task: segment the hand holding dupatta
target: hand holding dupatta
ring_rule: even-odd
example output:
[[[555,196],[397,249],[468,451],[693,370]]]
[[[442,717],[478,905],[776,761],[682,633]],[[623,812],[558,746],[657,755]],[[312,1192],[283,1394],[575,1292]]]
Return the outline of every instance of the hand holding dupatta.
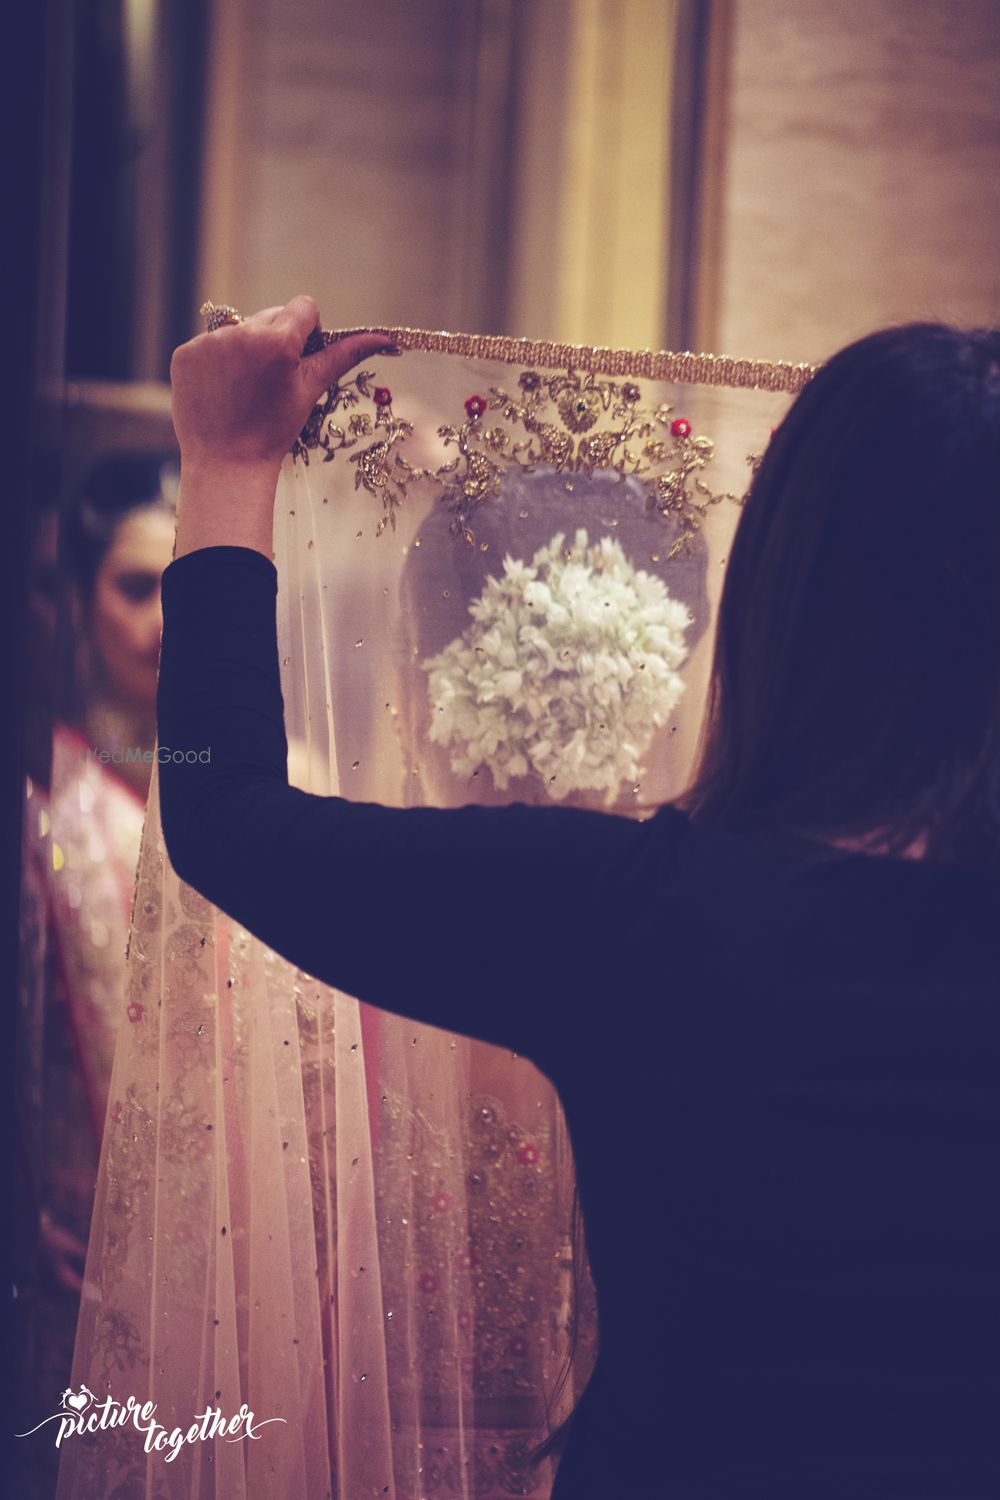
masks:
[[[321,395],[358,363],[376,353],[391,351],[386,335],[378,333],[350,335],[307,354],[303,353],[320,324],[318,306],[312,298],[301,294],[281,308],[270,308],[191,340],[176,350],[171,365],[173,419],[182,459],[182,495],[175,556],[212,545],[243,545],[271,557],[273,504],[280,466]]]

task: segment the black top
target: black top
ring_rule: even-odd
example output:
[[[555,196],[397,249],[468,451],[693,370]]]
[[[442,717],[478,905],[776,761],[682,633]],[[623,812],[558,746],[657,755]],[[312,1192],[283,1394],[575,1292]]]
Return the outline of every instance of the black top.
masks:
[[[164,838],[178,874],[283,956],[319,979],[384,1009],[509,1047],[532,1058],[560,1090],[570,1132],[599,1307],[601,1353],[555,1483],[558,1500],[652,1496],[673,1500],[998,1500],[1000,1465],[1000,887],[991,877],[924,862],[841,853],[817,859],[819,845],[791,835],[747,834],[694,823],[670,805],[645,821],[557,805],[398,809],[306,794],[289,786],[275,625],[276,568],[259,552],[216,546],[175,560],[162,577],[164,624],[158,705],[161,748],[212,752],[210,765],[161,761],[159,775]],[[454,920],[456,893],[472,891],[467,914]]]

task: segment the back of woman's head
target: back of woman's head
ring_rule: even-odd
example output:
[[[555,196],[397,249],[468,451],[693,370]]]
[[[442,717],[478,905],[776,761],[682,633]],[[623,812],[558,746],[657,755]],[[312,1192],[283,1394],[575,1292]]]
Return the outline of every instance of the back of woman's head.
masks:
[[[927,859],[993,867],[1000,858],[1000,331],[916,323],[876,332],[845,348],[817,371],[776,430],[754,478],[729,557],[719,619],[700,767],[680,803],[696,818],[738,826],[775,825],[821,836],[878,835],[878,847],[897,854],[925,834]]]
[[[474,546],[451,534],[452,512],[439,503],[431,507],[420,525],[420,549],[410,549],[402,571],[400,590],[404,636],[402,659],[409,662],[411,651],[422,666],[462,638],[469,628],[473,610],[492,580],[503,579],[507,557],[529,564],[561,534],[564,556],[581,528],[591,548],[604,539],[615,540],[628,567],[661,582],[669,598],[684,606],[690,622],[683,631],[685,660],[709,627],[708,552],[704,536],[696,531],[687,550],[672,558],[669,551],[682,529],[677,515],[663,516],[648,506],[646,488],[638,479],[609,470],[556,472],[545,466],[526,471],[511,463],[505,471],[499,494],[471,509],[466,519],[474,534]],[[512,800],[549,800],[548,782],[534,766],[498,787],[486,762],[470,776],[449,769],[451,753],[432,743],[429,728],[432,712],[426,674],[405,676],[399,684],[410,716],[408,732],[421,747],[421,762],[434,798],[466,797],[474,790],[477,800],[500,804]],[[578,698],[564,720],[546,720],[545,737],[566,738],[580,728],[579,701],[593,702],[586,674],[576,660],[587,647],[574,647],[568,667],[560,661],[559,677],[576,677]],[[666,724],[641,745],[644,759],[671,753],[670,727]],[[616,810],[634,812],[640,809],[630,779],[618,782]],[[583,806],[588,799],[609,810],[592,783],[589,792],[573,786],[576,801]],[[640,605],[623,606],[637,616]],[[527,658],[531,648],[519,645]]]

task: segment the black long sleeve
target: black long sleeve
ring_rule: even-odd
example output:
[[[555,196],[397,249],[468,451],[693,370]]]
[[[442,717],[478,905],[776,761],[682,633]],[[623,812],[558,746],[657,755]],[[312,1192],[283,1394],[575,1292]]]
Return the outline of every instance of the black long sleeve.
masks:
[[[618,1495],[793,1500],[876,1495],[882,1500],[992,1500],[1000,1491],[1000,1226],[996,1190],[1000,1175],[1000,955],[997,880],[922,862],[845,855],[815,863],[816,847],[796,836],[705,826],[668,805],[646,822],[564,807],[405,809],[306,794],[289,786],[275,626],[276,572],[265,557],[243,548],[196,551],[171,564],[163,578],[164,626],[159,693],[160,801],[168,851],[179,875],[299,967],[361,999],[413,1018],[507,1045],[535,1060],[557,1084],[569,1127],[599,1309],[601,1351],[555,1482],[560,1500]],[[210,764],[175,762],[171,753],[209,749]]]
[[[159,779],[162,825],[171,863],[182,878],[283,956],[319,979],[385,1009],[547,1060],[565,1022],[585,1023],[607,945],[614,940],[616,893],[623,890],[622,874],[649,843],[652,823],[562,806],[398,808],[306,793],[289,785],[276,630],[277,570],[263,554],[241,547],[211,547],[187,554],[169,565],[162,579],[163,629],[158,697]],[[208,750],[208,761],[182,757]]]

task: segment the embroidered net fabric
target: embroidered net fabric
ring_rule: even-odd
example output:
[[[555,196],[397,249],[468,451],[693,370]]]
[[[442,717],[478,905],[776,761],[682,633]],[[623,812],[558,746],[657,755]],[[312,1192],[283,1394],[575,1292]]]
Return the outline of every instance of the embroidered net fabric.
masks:
[[[82,735],[62,721],[53,727],[50,787],[47,792],[34,783],[26,809],[24,890],[43,902],[35,920],[42,919],[43,952],[25,949],[24,975],[34,974],[35,996],[32,1036],[33,1117],[38,1127],[37,1197],[44,1238],[62,1248],[72,1271],[87,1241],[115,1048],[115,1031],[124,1008],[125,954],[144,811],[142,800],[91,753]],[[77,1302],[74,1286],[51,1272],[49,1257],[43,1254],[35,1293],[36,1323],[33,1410],[49,1408],[66,1385],[72,1358]],[[41,889],[32,890],[32,877],[42,879]],[[51,1494],[55,1477],[39,1493]]]
[[[258,1441],[197,1441],[149,1455],[131,1424],[64,1441],[58,1495],[243,1500],[548,1496],[553,1464],[527,1465],[528,1452],[574,1405],[592,1366],[599,1332],[583,1244],[573,1233],[573,1157],[556,1091],[526,1057],[374,1010],[295,969],[177,879],[164,853],[154,773],[139,857],[125,984],[71,1384],[102,1400],[155,1402],[157,1422],[186,1431],[206,1408],[232,1417],[245,1404],[261,1424]],[[641,817],[685,788],[695,756],[726,554],[756,460],[808,370],[674,356],[567,349],[394,330],[403,358],[370,361],[321,404],[282,471],[275,522],[279,643],[292,783],[316,793],[400,806],[559,801]],[[475,872],[457,872],[426,943],[448,943],[451,923],[491,918],[475,908]],[[387,870],[381,901],[390,942],[395,904],[408,899]],[[656,1261],[636,1245],[636,1275],[657,1276]]]

